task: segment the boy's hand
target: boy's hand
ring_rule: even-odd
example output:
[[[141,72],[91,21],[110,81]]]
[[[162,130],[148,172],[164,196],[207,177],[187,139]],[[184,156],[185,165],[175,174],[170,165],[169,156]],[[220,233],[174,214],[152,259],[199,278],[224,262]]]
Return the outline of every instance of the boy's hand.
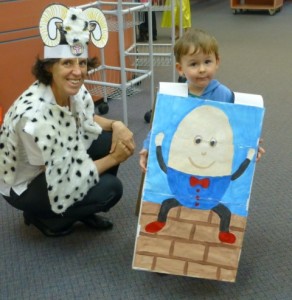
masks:
[[[259,162],[261,158],[265,153],[266,152],[264,148],[260,146],[259,146],[257,155],[256,162]],[[261,138],[259,142],[259,144],[262,144],[263,143],[263,139]]]
[[[148,155],[148,151],[146,149],[142,149],[139,153],[140,157],[139,163],[142,173],[146,173],[147,167]]]

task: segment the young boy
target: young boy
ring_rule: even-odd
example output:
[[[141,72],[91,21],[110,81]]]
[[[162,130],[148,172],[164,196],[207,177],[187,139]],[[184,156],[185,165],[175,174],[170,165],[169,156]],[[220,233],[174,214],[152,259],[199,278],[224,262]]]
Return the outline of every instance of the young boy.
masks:
[[[218,43],[214,37],[200,29],[190,29],[179,39],[178,39],[174,47],[174,53],[176,61],[176,68],[180,76],[187,79],[189,95],[192,96],[210,100],[232,103],[234,102],[234,93],[227,87],[214,78],[215,75],[219,67],[220,60],[218,47]],[[145,173],[147,164],[149,144],[150,140],[150,131],[143,143],[143,148],[140,152],[140,160],[139,162],[142,172]],[[257,161],[260,159],[261,155],[265,153],[265,150],[261,147],[258,148]]]

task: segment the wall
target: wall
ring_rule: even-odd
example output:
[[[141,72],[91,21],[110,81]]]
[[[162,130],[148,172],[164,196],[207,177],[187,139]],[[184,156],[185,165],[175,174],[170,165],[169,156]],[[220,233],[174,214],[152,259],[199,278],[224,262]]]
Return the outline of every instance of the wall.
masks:
[[[139,235],[137,239],[135,253],[133,263],[133,268],[138,269],[184,276],[203,278],[222,281],[235,282],[236,278],[246,224],[246,218],[235,215],[231,217],[230,229],[236,236],[236,244],[231,244],[222,243],[218,240],[219,226],[219,216],[210,210],[198,210],[181,207],[171,209],[169,213],[166,226],[159,232],[155,234],[147,233],[144,229],[146,224],[156,220],[160,208],[159,204],[143,201],[140,219],[139,220]]]
[[[0,63],[1,76],[0,95],[0,104],[4,114],[13,101],[35,80],[31,73],[31,69],[36,57],[42,58],[43,52],[43,45],[39,36],[38,25],[41,14],[45,7],[53,2],[50,0],[28,0],[24,1],[0,1],[0,54],[1,58]],[[109,42],[105,49],[106,63],[114,66],[119,65],[118,38],[117,32],[110,33]],[[59,2],[69,6],[76,6],[89,3],[91,2],[87,0],[80,0],[76,1],[68,0],[63,0]],[[90,47],[89,52],[90,56],[100,56],[99,50]],[[129,33],[126,34],[129,38]]]

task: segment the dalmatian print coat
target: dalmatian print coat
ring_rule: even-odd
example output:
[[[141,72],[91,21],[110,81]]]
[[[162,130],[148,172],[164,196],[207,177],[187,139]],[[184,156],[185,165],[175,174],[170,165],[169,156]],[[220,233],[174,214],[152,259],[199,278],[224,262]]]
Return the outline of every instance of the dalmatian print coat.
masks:
[[[74,96],[71,102],[71,111],[67,108],[57,105],[50,86],[45,86],[37,81],[32,85],[15,101],[5,116],[4,122],[0,131],[0,176],[6,184],[13,186],[18,168],[18,162],[19,158],[18,151],[19,137],[16,130],[19,121],[25,118],[25,124],[24,131],[32,136],[34,140],[41,152],[46,169],[46,176],[48,193],[52,210],[59,214],[64,212],[70,206],[76,202],[82,200],[87,193],[89,189],[99,181],[99,176],[95,164],[88,155],[86,151],[102,131],[101,127],[93,121],[94,108],[94,104],[90,95],[83,85],[78,94]]]

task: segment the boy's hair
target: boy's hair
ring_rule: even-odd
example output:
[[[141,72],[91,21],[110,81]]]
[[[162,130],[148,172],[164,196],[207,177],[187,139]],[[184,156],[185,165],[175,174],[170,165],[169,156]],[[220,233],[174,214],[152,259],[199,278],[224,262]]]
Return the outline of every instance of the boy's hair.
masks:
[[[50,85],[52,82],[52,74],[48,71],[49,69],[52,65],[60,60],[60,58],[52,59],[54,58],[46,59],[41,59],[37,58],[33,67],[32,68],[32,73],[38,81],[46,85]],[[87,72],[99,66],[99,62],[96,56],[93,58],[88,58],[87,61]]]
[[[217,41],[215,38],[206,32],[200,29],[196,29],[190,28],[179,38],[175,44],[174,49],[174,53],[176,61],[180,63],[182,56],[189,54],[190,49],[194,47],[194,51],[193,54],[197,53],[201,51],[205,54],[209,54],[214,53],[217,60],[219,58],[219,49]]]

